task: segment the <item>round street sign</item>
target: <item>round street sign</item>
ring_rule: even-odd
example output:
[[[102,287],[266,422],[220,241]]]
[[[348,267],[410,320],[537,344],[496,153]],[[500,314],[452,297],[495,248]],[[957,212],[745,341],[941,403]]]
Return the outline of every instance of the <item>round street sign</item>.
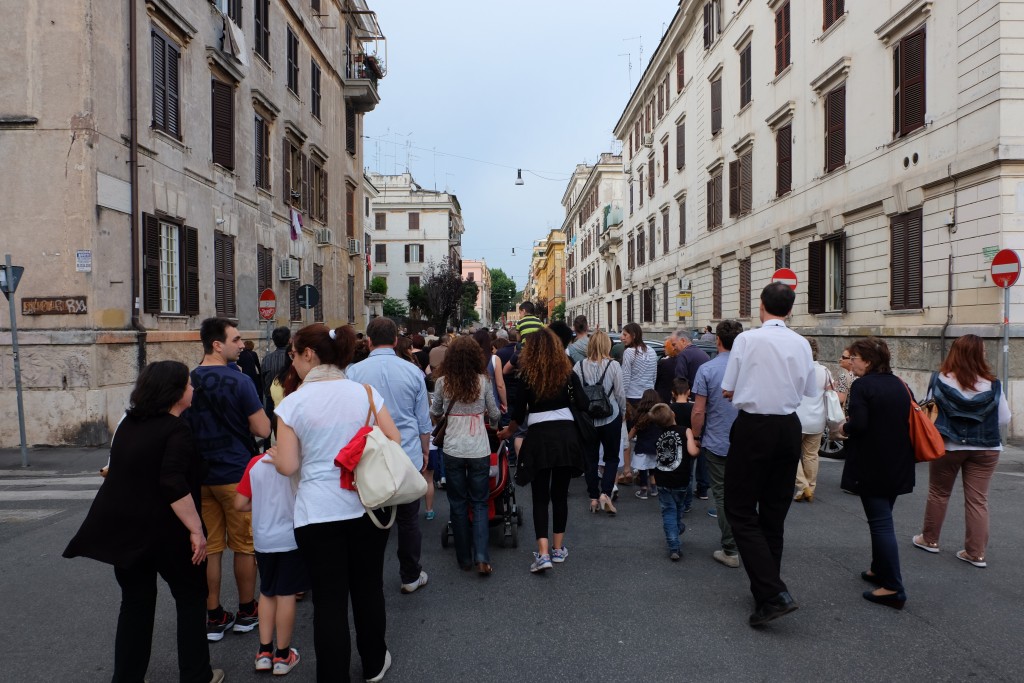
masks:
[[[319,303],[320,297],[319,292],[315,286],[308,284],[298,287],[297,299],[299,306],[306,309],[314,308]]]
[[[259,315],[262,320],[272,320],[276,313],[276,296],[272,289],[268,288],[261,291],[258,302]]]
[[[991,265],[991,276],[994,282],[997,286],[1005,289],[1014,285],[1019,277],[1021,269],[1021,263],[1020,259],[1015,251],[1010,249],[1003,249],[998,252],[993,259]]]
[[[772,274],[771,282],[781,282],[785,284],[795,291],[797,288],[797,277],[794,271],[788,268],[780,268]]]

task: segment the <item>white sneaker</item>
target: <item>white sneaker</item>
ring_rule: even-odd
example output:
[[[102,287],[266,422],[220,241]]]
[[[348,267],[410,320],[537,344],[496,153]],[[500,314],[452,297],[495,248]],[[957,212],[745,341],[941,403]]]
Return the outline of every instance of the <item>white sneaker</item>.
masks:
[[[736,554],[731,555],[726,553],[722,550],[716,550],[713,554],[713,558],[720,563],[731,568],[739,568],[739,556]]]
[[[419,577],[413,582],[401,585],[401,593],[406,594],[410,594],[422,587],[427,585],[428,581],[428,576],[426,572],[421,571]]]
[[[367,679],[367,683],[378,683],[383,680],[386,673],[389,669],[392,663],[392,659],[389,651],[386,651],[384,663],[381,670],[375,677]],[[423,574],[424,582],[425,584],[425,574]]]

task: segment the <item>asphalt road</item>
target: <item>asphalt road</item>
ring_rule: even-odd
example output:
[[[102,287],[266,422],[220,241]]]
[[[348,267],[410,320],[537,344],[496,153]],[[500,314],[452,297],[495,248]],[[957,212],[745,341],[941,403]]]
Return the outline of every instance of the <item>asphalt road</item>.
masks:
[[[574,480],[571,491],[567,562],[539,577],[528,572],[533,544],[528,490],[517,490],[526,512],[519,549],[491,548],[495,574],[487,580],[457,570],[453,550],[441,548],[440,537],[448,503],[440,492],[436,520],[424,523],[423,561],[430,585],[410,596],[401,595],[392,537],[385,571],[389,645],[395,661],[386,681],[782,681],[1024,681],[1024,591],[1021,568],[1024,563],[1024,450],[1008,450],[993,481],[990,497],[992,524],[987,569],[980,570],[954,558],[963,540],[962,494],[953,494],[939,555],[924,553],[909,543],[919,530],[927,488],[927,468],[919,465],[917,491],[898,500],[895,515],[908,602],[902,613],[866,602],[859,596],[868,586],[858,578],[870,558],[868,530],[859,500],[838,490],[842,462],[823,460],[816,502],[794,505],[788,517],[784,577],[801,609],[759,631],[746,626],[752,603],[744,571],[720,566],[710,557],[719,540],[716,522],[704,514],[709,503],[701,501],[689,516],[682,562],[668,561],[656,499],[639,501],[624,487],[617,518],[589,514],[582,479]],[[52,449],[33,452],[33,468],[21,470],[17,451],[0,451],[0,626],[7,642],[0,681],[104,681],[110,678],[119,593],[110,567],[86,559],[66,560],[59,556],[83,518],[99,481],[94,472],[106,460],[103,450]],[[165,585],[161,586],[149,682],[177,681],[173,605]],[[232,633],[210,647],[213,665],[226,670],[228,681],[269,679],[251,670],[258,636]],[[299,682],[315,680],[310,602],[300,603],[294,643],[304,659],[288,677]],[[226,583],[224,604],[233,609],[234,587]],[[355,681],[362,674],[357,657],[352,672]]]

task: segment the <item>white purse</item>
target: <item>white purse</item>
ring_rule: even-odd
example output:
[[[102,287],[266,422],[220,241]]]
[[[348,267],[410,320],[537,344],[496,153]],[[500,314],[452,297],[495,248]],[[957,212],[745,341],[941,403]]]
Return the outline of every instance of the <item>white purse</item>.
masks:
[[[829,375],[829,384],[828,388],[824,390],[823,398],[825,406],[827,425],[829,432],[834,432],[839,425],[846,420],[846,416],[832,381],[831,375]]]

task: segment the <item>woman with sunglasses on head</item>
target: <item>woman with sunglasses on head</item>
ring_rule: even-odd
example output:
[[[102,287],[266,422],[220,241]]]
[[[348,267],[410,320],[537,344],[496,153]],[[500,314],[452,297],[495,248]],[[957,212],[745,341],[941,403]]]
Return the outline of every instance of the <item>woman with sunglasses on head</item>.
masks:
[[[392,662],[385,640],[386,620],[383,580],[384,556],[389,530],[376,527],[350,483],[343,479],[334,459],[364,425],[375,408],[376,423],[388,438],[400,444],[401,437],[378,392],[346,378],[343,369],[351,363],[356,345],[355,335],[350,325],[332,330],[320,323],[304,327],[293,336],[290,356],[301,385],[274,409],[278,417],[277,446],[269,452],[278,471],[287,476],[300,472],[294,511],[295,538],[308,570],[313,596],[314,645],[318,681],[345,682],[350,680],[351,645],[348,614],[350,602],[356,627],[356,639],[365,681],[381,681]]]
[[[878,588],[862,593],[865,600],[902,610],[907,596],[903,586],[892,512],[898,496],[912,492],[915,484],[915,458],[910,439],[909,424],[912,396],[908,386],[890,370],[890,351],[883,340],[872,338],[856,340],[849,348],[852,371],[859,378],[850,389],[849,417],[838,429],[849,438],[844,450],[847,454],[841,484],[843,489],[860,496],[870,529],[872,556],[870,571],[862,572],[861,577]]]
[[[985,359],[984,341],[976,335],[968,334],[955,340],[938,373],[933,374],[928,390],[939,410],[935,425],[944,438],[946,455],[929,463],[929,488],[922,533],[913,537],[912,544],[930,553],[939,553],[939,539],[950,496],[958,474],[962,472],[966,528],[964,549],[956,553],[956,557],[979,568],[987,567],[985,555],[989,534],[987,494],[1002,448],[1000,433],[1012,417],[1001,383],[991,371]]]
[[[840,370],[837,374],[835,384],[835,389],[840,402],[845,410],[843,411],[848,411],[848,401],[850,389],[853,383],[857,378],[852,371],[850,356],[850,349],[846,348],[841,353],[839,361]]]

